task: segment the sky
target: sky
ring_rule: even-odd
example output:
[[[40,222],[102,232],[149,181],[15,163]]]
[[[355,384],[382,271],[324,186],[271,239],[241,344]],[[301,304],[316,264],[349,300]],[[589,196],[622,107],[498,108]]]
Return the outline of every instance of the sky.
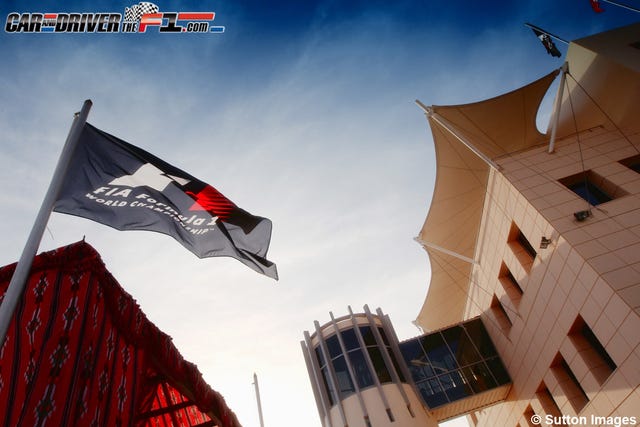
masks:
[[[219,34],[160,34],[153,27],[145,34],[50,34],[0,33],[0,215],[0,266],[17,261],[44,195],[75,112],[87,98],[94,102],[87,122],[152,153],[212,185],[245,210],[273,221],[273,233],[268,258],[277,264],[280,278],[276,283],[230,258],[199,259],[168,236],[145,232],[120,232],[88,220],[53,213],[39,249],[50,250],[86,238],[121,285],[136,299],[149,319],[170,336],[184,357],[197,365],[207,382],[224,396],[244,427],[259,427],[252,373],[258,374],[265,427],[321,426],[300,347],[304,332],[330,320],[329,311],[340,317],[367,304],[388,313],[401,340],[421,333],[413,324],[430,285],[427,253],[414,241],[426,217],[435,180],[435,161],[431,132],[415,98],[427,105],[452,105],[482,100],[520,87],[561,66],[564,58],[552,58],[524,22],[530,22],[568,41],[638,21],[638,14],[603,2],[604,14],[594,14],[587,0],[495,2],[374,1],[157,1],[160,11],[215,11],[214,24],[226,27]],[[0,11],[4,23],[9,12],[123,12],[131,1],[2,1]],[[564,56],[567,44],[555,41]],[[640,0],[626,1],[640,9]]]

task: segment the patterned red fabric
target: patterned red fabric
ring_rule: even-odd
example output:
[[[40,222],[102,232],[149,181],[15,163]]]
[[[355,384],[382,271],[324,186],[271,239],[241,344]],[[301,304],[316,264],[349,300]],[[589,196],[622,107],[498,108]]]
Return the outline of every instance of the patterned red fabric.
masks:
[[[125,292],[105,267],[96,250],[82,242],[39,255],[35,259],[24,297],[18,306],[8,330],[7,338],[0,350],[0,427],[81,426],[200,426],[241,427],[235,415],[226,405],[223,398],[206,384],[196,366],[184,360],[169,337],[149,321],[131,296]],[[0,293],[3,297],[15,268],[15,264],[0,268]]]

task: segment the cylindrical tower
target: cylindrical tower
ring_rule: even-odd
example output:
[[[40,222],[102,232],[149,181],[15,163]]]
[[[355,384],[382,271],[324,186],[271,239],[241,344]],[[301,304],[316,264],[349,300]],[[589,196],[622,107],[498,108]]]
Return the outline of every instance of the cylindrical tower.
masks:
[[[354,314],[350,307],[348,316],[336,318],[330,313],[331,321],[322,326],[315,320],[315,331],[311,334],[305,330],[304,339],[301,343],[323,427],[426,427],[437,426],[437,422],[428,415],[411,385],[411,376],[403,361],[398,344],[398,340],[388,317],[379,308],[374,315],[365,304],[364,313]]]

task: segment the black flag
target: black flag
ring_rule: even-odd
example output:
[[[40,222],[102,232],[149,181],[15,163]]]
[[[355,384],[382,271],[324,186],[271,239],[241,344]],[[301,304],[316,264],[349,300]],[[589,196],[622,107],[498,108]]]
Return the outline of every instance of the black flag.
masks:
[[[540,39],[548,54],[549,54],[555,57],[560,57],[561,55],[560,51],[557,48],[555,44],[549,35],[534,28],[532,29],[536,36]]]
[[[160,232],[171,236],[199,257],[230,256],[259,272],[277,280],[276,265],[266,259],[270,241],[272,225],[270,220],[252,215],[237,206],[213,187],[201,181],[145,151],[85,123],[60,193],[53,211],[87,218],[120,230],[144,230]]]

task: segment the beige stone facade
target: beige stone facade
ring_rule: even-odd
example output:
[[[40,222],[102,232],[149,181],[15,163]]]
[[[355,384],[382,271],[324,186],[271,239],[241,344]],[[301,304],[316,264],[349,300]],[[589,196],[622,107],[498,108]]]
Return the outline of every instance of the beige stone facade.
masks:
[[[559,126],[553,152],[549,152],[549,137],[531,131],[531,105],[537,104],[549,83],[535,83],[521,90],[483,103],[453,107],[433,107],[427,110],[436,146],[438,169],[434,202],[418,240],[428,250],[433,274],[429,293],[417,321],[425,330],[433,330],[450,323],[480,315],[514,383],[506,402],[472,412],[467,418],[473,426],[531,426],[539,415],[542,424],[607,425],[640,425],[640,50],[632,44],[640,39],[640,25],[572,42],[567,58],[569,73],[563,93]],[[522,121],[517,127],[505,128],[499,121]],[[583,197],[585,188],[589,191],[590,203]]]
[[[484,410],[476,415],[477,425],[527,426],[526,415],[561,415],[636,416],[640,422],[640,276],[640,174],[619,162],[637,155],[640,144],[639,134],[622,137],[618,131],[599,127],[579,134],[585,167],[615,186],[620,197],[591,209],[591,216],[579,223],[572,214],[589,208],[585,201],[558,181],[581,170],[577,136],[558,141],[555,153],[549,154],[545,145],[498,161],[501,170],[491,170],[478,249],[479,266],[474,269],[466,311],[468,317],[482,314],[486,325],[513,379],[513,388],[506,403]],[[584,325],[588,326],[616,365],[612,370],[578,329]],[[529,255],[517,238],[518,231],[528,240],[536,252],[535,258]],[[539,249],[543,237],[552,240],[545,249]],[[582,391],[572,382],[567,366],[578,381]],[[509,271],[517,284],[508,278]]]

